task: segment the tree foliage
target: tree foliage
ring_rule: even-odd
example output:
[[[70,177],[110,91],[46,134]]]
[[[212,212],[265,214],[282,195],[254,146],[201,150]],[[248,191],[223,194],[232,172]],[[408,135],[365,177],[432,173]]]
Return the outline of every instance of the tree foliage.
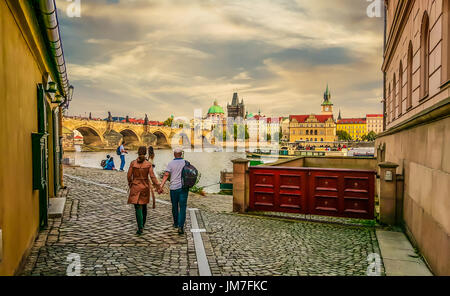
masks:
[[[370,131],[368,134],[363,136],[362,139],[362,140],[371,142],[375,141],[377,135],[376,134],[374,131]]]
[[[171,127],[173,122],[173,119],[174,118],[170,117],[166,119],[163,123],[164,126],[168,126]]]
[[[348,132],[344,130],[340,130],[336,132],[337,137],[338,135],[338,140],[341,141],[352,141],[352,138]]]

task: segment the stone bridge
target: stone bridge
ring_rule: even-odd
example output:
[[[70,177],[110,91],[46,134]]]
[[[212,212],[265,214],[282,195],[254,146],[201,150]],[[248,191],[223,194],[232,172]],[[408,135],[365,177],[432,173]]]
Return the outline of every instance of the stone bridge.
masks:
[[[118,146],[122,139],[126,142],[126,146],[130,148],[135,148],[142,145],[146,146],[151,145],[160,148],[170,148],[174,142],[180,145],[191,145],[193,136],[193,129],[190,134],[181,128],[175,128],[164,126],[156,126],[104,121],[83,119],[63,118],[63,127],[72,132],[76,130],[82,134],[84,145],[100,148],[109,149],[114,149]],[[69,138],[65,139],[64,147],[69,148],[74,146],[73,139]],[[209,138],[211,131],[204,130],[202,133],[202,138]]]

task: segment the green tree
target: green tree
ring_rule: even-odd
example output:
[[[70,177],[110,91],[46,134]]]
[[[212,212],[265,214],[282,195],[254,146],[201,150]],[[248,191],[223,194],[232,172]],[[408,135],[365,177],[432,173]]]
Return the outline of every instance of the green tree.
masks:
[[[171,127],[173,122],[173,118],[171,117],[170,117],[164,121],[163,124],[164,126],[168,126]]]
[[[376,134],[374,131],[370,131],[368,134],[363,136],[362,139],[362,140],[371,142],[375,141],[377,135]]]
[[[344,130],[340,130],[336,132],[337,137],[338,135],[338,140],[341,141],[352,141],[352,138],[348,132]]]

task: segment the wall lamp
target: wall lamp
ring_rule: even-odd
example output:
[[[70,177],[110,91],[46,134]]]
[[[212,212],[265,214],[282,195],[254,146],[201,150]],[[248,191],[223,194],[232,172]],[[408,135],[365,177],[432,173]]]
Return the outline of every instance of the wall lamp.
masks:
[[[56,82],[51,81],[49,82],[48,83],[48,87],[46,91],[48,93],[55,94],[57,91],[57,86]]]

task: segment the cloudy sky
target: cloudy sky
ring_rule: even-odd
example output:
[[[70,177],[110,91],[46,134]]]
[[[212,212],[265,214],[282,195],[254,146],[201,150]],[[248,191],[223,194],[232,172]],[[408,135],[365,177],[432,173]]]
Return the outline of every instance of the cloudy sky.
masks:
[[[205,114],[215,99],[225,108],[236,89],[244,100],[250,113],[260,111],[267,116],[319,113],[325,87],[329,84],[336,115],[340,107],[344,117],[363,116],[367,113],[381,113],[382,79],[381,67],[382,57],[383,23],[381,18],[370,18],[366,15],[367,1],[363,0],[123,0],[81,0],[81,18],[69,18],[66,11],[70,1],[57,0],[65,55],[71,83],[75,86],[74,98],[69,109],[70,116],[92,112],[93,116],[106,117],[108,111],[117,116],[143,117],[146,112],[152,120],[163,120],[172,114],[192,118],[196,108],[201,108]]]

